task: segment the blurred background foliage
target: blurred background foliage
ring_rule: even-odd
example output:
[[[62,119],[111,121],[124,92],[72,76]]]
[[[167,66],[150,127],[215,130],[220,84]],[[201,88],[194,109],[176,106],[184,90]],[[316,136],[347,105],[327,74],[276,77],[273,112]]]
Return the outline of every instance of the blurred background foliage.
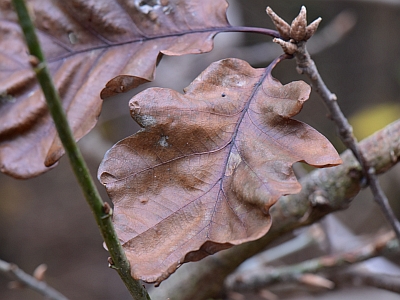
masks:
[[[62,158],[57,168],[39,177],[27,181],[15,180],[0,173],[0,259],[15,263],[30,273],[41,263],[48,264],[47,281],[71,299],[131,299],[116,272],[107,268],[107,252],[103,249],[100,234],[65,158]],[[320,72],[329,88],[338,96],[338,100],[346,116],[350,118],[357,138],[362,139],[400,117],[400,1],[377,1],[290,0],[284,1],[237,0],[230,1],[229,18],[232,24],[272,28],[272,24],[264,11],[267,5],[287,21],[292,20],[298,13],[302,4],[308,8],[308,21],[323,17],[319,32],[344,10],[355,23],[354,27],[337,43],[313,55]],[[254,67],[266,67],[273,54],[279,55],[281,49],[276,45],[272,45],[270,38],[251,34],[226,33],[217,35],[214,51],[208,54],[179,57],[164,57],[158,68],[155,81],[125,95],[105,101],[98,125],[80,144],[94,177],[105,151],[119,140],[135,132],[139,128],[129,116],[128,101],[133,94],[150,86],[168,87],[180,91],[213,61],[232,56],[248,60]],[[388,225],[367,190],[363,191],[353,202],[349,209],[334,215],[356,234],[373,233]],[[340,151],[345,150],[336,135],[334,124],[327,117],[327,109],[313,92],[311,97],[298,117],[326,135]],[[398,299],[397,295],[374,289],[348,288],[337,291],[319,293],[301,292],[303,299],[347,299],[375,299],[380,296],[386,299]],[[400,170],[398,166],[380,178],[397,216],[400,216]],[[0,276],[0,299],[43,299],[31,290],[9,290],[7,278]],[[294,61],[284,61],[273,73],[282,83],[306,78],[296,73]],[[300,299],[297,294],[286,295],[284,299]],[[104,199],[108,199],[103,188],[98,184]],[[317,47],[311,38],[308,47]]]
[[[380,104],[371,105],[354,114],[349,120],[353,127],[354,133],[357,138],[361,140],[367,137],[378,130],[382,128],[388,124],[398,119],[400,115],[400,104],[396,103],[389,103],[385,102]]]

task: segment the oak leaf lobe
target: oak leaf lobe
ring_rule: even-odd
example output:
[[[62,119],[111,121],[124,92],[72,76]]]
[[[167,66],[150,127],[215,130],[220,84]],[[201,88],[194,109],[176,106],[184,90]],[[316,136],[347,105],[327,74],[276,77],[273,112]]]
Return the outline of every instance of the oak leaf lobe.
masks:
[[[259,238],[267,232],[271,225],[269,209],[282,195],[300,192],[300,187],[293,173],[292,164],[301,161],[319,167],[340,164],[340,158],[330,142],[310,126],[290,118],[298,113],[310,94],[310,87],[302,81],[292,82],[284,86],[271,76],[271,68],[255,69],[240,59],[226,59],[212,64],[185,89],[183,94],[168,89],[150,88],[130,100],[131,115],[144,128],[137,133],[119,142],[108,151],[97,173],[114,203],[114,225],[131,265],[132,276],[137,279],[159,283],[172,273],[183,263],[197,260],[226,248]]]

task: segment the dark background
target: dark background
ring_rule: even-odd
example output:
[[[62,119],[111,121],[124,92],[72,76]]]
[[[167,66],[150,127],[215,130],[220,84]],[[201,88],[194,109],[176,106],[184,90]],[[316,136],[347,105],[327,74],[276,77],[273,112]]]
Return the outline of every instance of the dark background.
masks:
[[[58,167],[40,177],[22,181],[0,174],[0,259],[15,263],[30,274],[41,263],[48,264],[47,282],[72,299],[131,299],[116,271],[107,268],[107,253],[103,248],[100,234],[68,164],[67,159],[63,156]],[[400,90],[400,3],[388,4],[383,1],[232,1],[229,11],[231,24],[274,28],[265,12],[266,5],[271,6],[280,16],[289,21],[297,15],[302,4],[308,8],[308,21],[322,16],[321,29],[343,11],[347,11],[357,19],[354,28],[336,44],[312,56],[329,88],[337,95],[343,111],[353,122],[356,134],[361,138],[400,116],[399,94]],[[212,61],[232,56],[247,59],[254,67],[266,67],[272,52],[280,53],[279,47],[266,44],[271,38],[247,34],[227,34],[217,35],[215,50],[209,54],[180,57],[164,57],[157,70],[156,81],[144,87],[156,85],[182,90]],[[80,142],[85,157],[94,176],[104,153],[112,144],[136,131],[137,127],[129,115],[128,101],[136,91],[119,98],[106,100],[98,126]],[[368,192],[364,192],[354,202],[353,207],[337,216],[357,233],[374,232],[386,225],[377,207],[372,201]],[[335,136],[335,127],[326,117],[326,109],[314,93],[299,117],[326,135],[340,151],[344,148]],[[400,296],[375,289],[344,289],[340,295],[335,292],[309,295],[303,299],[338,299],[354,299],[358,296],[364,299],[399,299]],[[399,216],[400,172],[398,166],[383,177],[382,181],[394,208]],[[7,288],[8,280],[0,274],[0,299],[43,299],[40,295],[27,289],[11,290]],[[294,61],[284,61],[273,74],[284,83],[296,79],[308,80],[296,73]],[[98,184],[104,199],[108,199],[103,188]],[[258,45],[260,50],[255,51],[251,46]],[[238,45],[240,50],[232,52]],[[263,54],[267,57],[264,63]]]

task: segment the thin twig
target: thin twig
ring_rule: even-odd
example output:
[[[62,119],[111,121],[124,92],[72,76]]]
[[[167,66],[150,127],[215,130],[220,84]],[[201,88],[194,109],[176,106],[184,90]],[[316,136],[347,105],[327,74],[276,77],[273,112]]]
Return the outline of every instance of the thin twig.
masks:
[[[343,282],[354,282],[358,286],[361,284],[371,286],[390,291],[397,293],[400,293],[400,277],[396,275],[392,275],[376,273],[367,271],[360,268],[356,268],[345,272],[341,272],[336,276],[337,280],[333,279],[334,281]]]
[[[395,235],[392,231],[384,235],[381,235],[372,242],[358,249],[351,251],[332,255],[328,255],[313,259],[308,260],[294,265],[275,268],[262,267],[251,271],[236,273],[227,278],[227,287],[231,290],[243,292],[244,291],[251,291],[259,289],[275,283],[297,281],[305,274],[311,273],[315,273],[349,265],[364,261],[382,254],[390,252],[391,253],[400,251],[399,240],[394,240]]]
[[[7,275],[13,280],[15,280],[23,285],[28,287],[36,291],[44,296],[49,299],[56,300],[69,300],[66,297],[43,281],[41,281],[30,275],[21,270],[17,265],[13,264],[0,260],[0,271]]]
[[[246,271],[249,271],[260,268],[261,266],[265,266],[275,261],[282,259],[287,256],[291,255],[313,245],[320,245],[327,239],[324,232],[319,224],[314,224],[297,236],[285,242],[254,256],[247,260],[239,267],[238,272],[242,273]]]
[[[24,1],[22,0],[13,0],[14,6],[18,15],[19,21],[25,37],[31,57],[31,62],[46,99],[47,104],[61,141],[70,160],[71,166],[80,185],[87,202],[91,209],[104,239],[111,257],[112,262],[112,266],[118,273],[130,292],[134,299],[151,299],[139,281],[134,280],[131,276],[129,263],[126,258],[125,254],[115,232],[111,218],[112,212],[108,204],[103,202],[96,187],[85,162],[76,143],[64,111],[57,91],[54,85],[46,64],[35,30]]]
[[[371,167],[365,158],[357,143],[357,141],[353,134],[351,126],[338,105],[336,95],[331,92],[327,87],[321,77],[314,62],[311,58],[306,47],[306,42],[299,42],[297,45],[297,50],[294,54],[297,64],[297,69],[299,73],[307,75],[310,79],[311,83],[315,90],[320,96],[328,108],[331,118],[335,123],[339,131],[339,134],[342,141],[353,153],[362,167],[366,182],[370,187],[375,200],[380,206],[387,219],[393,228],[398,238],[400,239],[400,223],[397,219],[391,208],[388,200],[379,183],[375,173],[375,169]]]

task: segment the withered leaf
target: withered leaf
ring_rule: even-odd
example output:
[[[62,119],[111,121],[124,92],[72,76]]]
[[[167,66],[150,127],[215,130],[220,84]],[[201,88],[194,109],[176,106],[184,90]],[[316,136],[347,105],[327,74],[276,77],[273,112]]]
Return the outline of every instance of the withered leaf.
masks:
[[[302,81],[293,82],[283,85],[270,75],[271,68],[254,70],[247,62],[236,59],[225,59],[211,65],[185,89],[184,95],[172,90],[159,88],[148,89],[130,100],[131,116],[143,127],[141,131],[119,142],[108,151],[98,171],[99,179],[105,186],[114,204],[114,224],[131,265],[132,277],[146,281],[159,283],[172,273],[183,263],[197,260],[223,249],[259,238],[267,232],[272,224],[268,210],[282,195],[300,192],[300,186],[293,173],[292,164],[300,160],[317,167],[338,165],[341,161],[336,151],[326,138],[309,126],[290,118],[299,112],[310,93],[310,87]]]
[[[27,0],[52,75],[60,94],[76,139],[78,140],[90,131],[96,123],[102,104],[101,99],[128,90],[153,79],[155,66],[162,54],[175,55],[206,52],[212,50],[212,39],[219,29],[229,26],[226,17],[227,4],[225,0],[196,1],[192,0],[106,0],[73,0],[69,1]],[[46,108],[45,102],[30,65],[26,47],[16,17],[9,0],[0,2],[0,170],[15,177],[28,178],[44,172],[54,165],[64,152]]]

